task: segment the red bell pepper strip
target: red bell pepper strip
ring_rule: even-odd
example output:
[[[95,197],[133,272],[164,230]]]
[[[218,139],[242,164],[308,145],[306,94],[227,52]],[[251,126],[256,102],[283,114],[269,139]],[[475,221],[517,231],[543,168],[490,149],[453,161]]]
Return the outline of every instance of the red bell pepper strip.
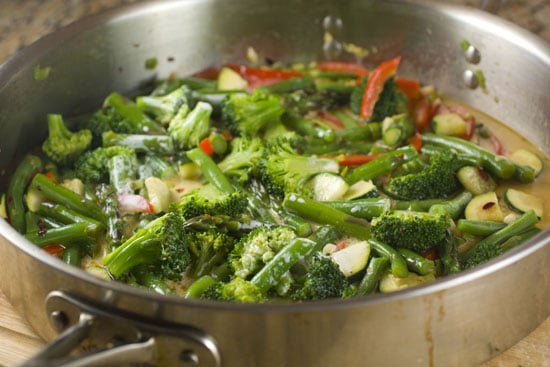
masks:
[[[419,97],[420,95],[420,82],[416,80],[403,78],[399,77],[396,77],[395,81],[399,90],[405,94],[409,99],[415,99]]]
[[[407,140],[408,144],[412,145],[415,149],[419,153],[422,147],[422,137],[420,133],[418,132],[417,132]]]
[[[432,119],[437,110],[437,107],[434,107],[427,98],[423,97],[415,101],[412,105],[412,111],[411,113],[415,122],[416,130],[421,132],[425,129]]]
[[[503,146],[501,142],[497,137],[492,134],[491,134],[489,139],[490,139],[491,142],[493,147],[493,151],[498,155],[502,155],[504,154],[504,150]]]
[[[329,112],[325,111],[321,111],[320,113],[319,111],[319,117],[325,121],[326,121],[329,126],[334,130],[340,130],[345,128],[346,127],[344,123],[335,115]]]
[[[257,86],[265,85],[289,79],[295,77],[300,77],[303,75],[301,73],[293,71],[275,69],[248,67],[244,65],[226,65],[230,68],[236,72],[248,82],[250,86],[259,87]]]
[[[214,150],[213,148],[210,140],[209,137],[205,137],[200,143],[199,146],[201,150],[205,153],[210,156],[213,156],[214,154]]]
[[[322,71],[348,73],[355,74],[359,78],[363,77],[368,75],[370,71],[362,65],[354,63],[349,62],[333,61],[325,61],[317,63],[317,68]]]
[[[372,115],[375,106],[384,87],[385,82],[396,74],[400,61],[401,57],[399,56],[391,60],[386,61],[377,66],[370,75],[365,88],[361,105],[360,113],[360,117],[364,119],[369,119]]]
[[[354,167],[362,165],[380,157],[385,153],[370,153],[368,154],[349,154],[344,156],[339,159],[339,165],[341,166]]]
[[[42,247],[42,249],[51,255],[56,257],[60,257],[63,255],[65,248],[65,247],[59,244],[52,244]]]
[[[420,255],[430,260],[436,260],[438,257],[437,251],[435,247],[432,247],[420,252]]]
[[[194,76],[194,77],[202,79],[211,80],[216,80],[218,77],[220,71],[220,67],[210,67],[205,69],[204,69],[192,75]]]
[[[50,170],[43,174],[49,179],[49,180],[55,183],[57,183],[57,179],[53,171]]]

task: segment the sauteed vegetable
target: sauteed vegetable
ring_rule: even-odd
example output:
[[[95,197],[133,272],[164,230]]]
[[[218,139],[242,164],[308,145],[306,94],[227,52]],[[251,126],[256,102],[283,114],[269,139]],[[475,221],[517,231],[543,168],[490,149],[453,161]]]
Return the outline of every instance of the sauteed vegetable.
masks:
[[[301,301],[351,297],[399,290],[482,264],[537,234],[544,214],[541,200],[515,184],[531,185],[543,169],[544,161],[533,151],[521,149],[504,156],[503,143],[466,108],[444,101],[433,88],[398,76],[399,56],[369,70],[361,65],[343,62],[322,62],[305,65],[254,67],[230,64],[192,77],[160,80],[149,94],[130,99],[113,91],[98,111],[73,119],[57,114],[48,114],[49,135],[40,149],[26,156],[15,171],[3,200],[4,214],[14,228],[47,252],[96,275],[167,294],[237,302]]]

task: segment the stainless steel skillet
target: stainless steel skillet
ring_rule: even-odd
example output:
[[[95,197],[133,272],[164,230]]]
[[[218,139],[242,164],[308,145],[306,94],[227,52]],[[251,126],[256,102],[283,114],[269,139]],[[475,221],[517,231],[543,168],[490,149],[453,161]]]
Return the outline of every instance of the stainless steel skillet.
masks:
[[[153,80],[175,71],[182,75],[228,61],[242,61],[247,46],[252,46],[260,53],[276,60],[308,61],[324,57],[323,46],[338,50],[338,44],[324,45],[323,32],[328,29],[336,39],[369,48],[372,64],[400,54],[404,57],[400,73],[437,85],[442,92],[491,115],[514,128],[550,155],[550,51],[547,44],[513,25],[478,11],[427,2],[374,1],[284,0],[278,2],[187,0],[141,3],[81,21],[39,41],[0,66],[0,163],[6,180],[17,158],[40,142],[46,134],[44,115],[49,112],[73,114],[95,107],[114,89],[126,94]],[[91,335],[94,342],[120,340],[123,348],[110,350],[124,360],[158,360],[185,365],[262,366],[393,366],[397,365],[440,366],[477,365],[517,342],[550,314],[550,234],[548,230],[503,257],[477,269],[408,291],[364,299],[293,305],[230,305],[158,296],[119,284],[103,282],[47,256],[19,235],[6,223],[0,222],[0,288],[43,338],[50,340],[67,327],[75,325],[65,342]],[[464,72],[482,69],[488,81],[488,94],[464,84]],[[458,45],[464,38],[478,49],[482,60],[472,65]],[[46,80],[34,80],[35,68],[51,68]],[[145,69],[145,61],[154,56],[159,62],[156,70]]]

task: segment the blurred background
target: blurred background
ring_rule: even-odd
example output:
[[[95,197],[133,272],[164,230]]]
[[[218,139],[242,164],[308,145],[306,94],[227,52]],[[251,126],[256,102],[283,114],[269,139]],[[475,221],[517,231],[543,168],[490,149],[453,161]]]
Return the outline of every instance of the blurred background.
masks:
[[[0,63],[19,49],[33,42],[43,36],[82,17],[124,4],[136,2],[141,0],[0,0]],[[466,5],[472,7],[482,8],[512,22],[550,42],[550,1],[546,0],[447,0],[443,2]]]

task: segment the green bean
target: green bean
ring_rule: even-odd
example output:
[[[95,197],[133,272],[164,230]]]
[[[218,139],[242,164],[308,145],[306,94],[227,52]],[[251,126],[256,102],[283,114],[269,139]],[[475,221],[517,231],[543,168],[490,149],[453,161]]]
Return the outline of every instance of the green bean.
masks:
[[[26,187],[34,175],[42,169],[42,162],[40,158],[34,155],[27,155],[17,167],[9,183],[7,191],[6,204],[8,216],[10,223],[19,233],[24,233],[26,225],[25,218],[25,212],[24,195]]]
[[[43,174],[36,174],[29,187],[37,190],[48,199],[55,203],[60,204],[81,214],[99,221],[103,222],[105,218],[101,208],[97,205],[65,187],[52,181]]]
[[[192,161],[198,166],[202,173],[208,181],[218,189],[223,192],[228,194],[234,192],[235,189],[231,183],[212,159],[211,157],[210,157],[199,148],[195,148],[188,151],[187,154],[188,158]]]
[[[389,264],[389,259],[385,257],[371,257],[368,264],[365,274],[357,288],[357,296],[367,295],[375,291]]]
[[[499,178],[504,180],[512,178],[516,171],[516,165],[511,161],[503,156],[499,156],[471,142],[458,138],[450,136],[445,136],[428,133],[422,135],[423,144],[433,144],[439,146],[480,159],[482,166]]]
[[[25,234],[25,237],[31,242],[40,247],[43,247],[50,244],[55,244],[66,245],[86,240],[88,239],[87,229],[88,225],[83,222],[79,222],[55,228],[51,228],[46,230],[40,230],[37,232],[33,232]]]
[[[62,205],[49,202],[42,202],[39,206],[37,213],[44,217],[48,217],[54,220],[63,224],[68,224],[80,222],[85,222],[88,226],[88,233],[92,235],[104,229],[104,225],[98,221],[83,215]]]
[[[302,257],[304,257],[311,253],[313,253],[318,246],[316,242],[305,238],[296,238],[284,247],[270,260],[263,267],[250,281],[259,288],[264,293],[268,291],[271,287],[275,285],[282,275],[291,268],[293,264],[297,262]]]
[[[457,223],[457,229],[461,232],[470,234],[478,236],[487,236],[505,227],[507,225],[502,222],[491,221],[481,220],[477,220],[459,219]]]
[[[463,212],[465,208],[472,198],[473,197],[471,193],[467,191],[463,191],[451,199],[437,204],[432,205],[429,210],[429,213],[441,215],[447,215],[453,219],[457,219]]]
[[[79,244],[73,244],[66,247],[63,252],[63,260],[66,264],[71,265],[76,267],[80,267],[81,263],[81,248]]]
[[[366,199],[344,200],[324,201],[325,204],[348,214],[359,218],[370,219],[377,217],[388,211],[391,205],[391,201],[386,198],[364,198]]]
[[[396,250],[402,255],[406,262],[409,270],[418,274],[421,275],[433,274],[435,271],[435,265],[434,261],[430,260],[411,250],[403,248],[400,248]]]

